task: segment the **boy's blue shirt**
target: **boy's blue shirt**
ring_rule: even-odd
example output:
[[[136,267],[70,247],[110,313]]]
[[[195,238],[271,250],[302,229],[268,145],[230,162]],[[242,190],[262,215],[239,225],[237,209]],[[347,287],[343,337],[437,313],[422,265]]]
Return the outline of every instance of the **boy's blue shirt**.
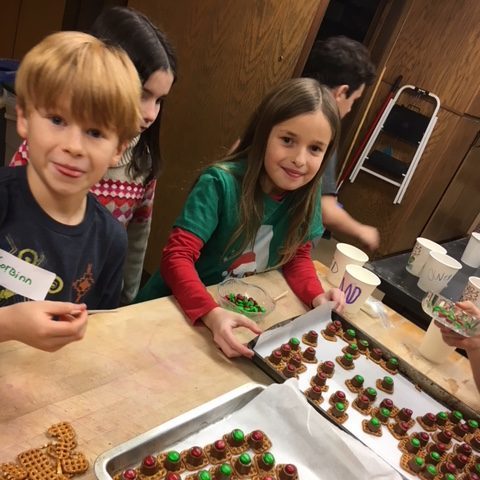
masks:
[[[122,272],[127,249],[127,237],[124,227],[89,193],[87,199],[87,207],[84,219],[80,224],[73,226],[61,224],[48,216],[34,198],[29,188],[26,176],[26,166],[15,168],[0,168],[0,248],[57,275],[46,298],[47,300],[86,303],[89,309],[106,309],[118,307],[122,282]],[[0,307],[27,300],[24,297],[14,294],[0,285]]]

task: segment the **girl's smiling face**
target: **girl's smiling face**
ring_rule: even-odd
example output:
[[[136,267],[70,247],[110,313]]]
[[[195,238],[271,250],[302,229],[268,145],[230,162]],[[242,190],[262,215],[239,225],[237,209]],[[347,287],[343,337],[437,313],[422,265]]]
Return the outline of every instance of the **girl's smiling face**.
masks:
[[[332,131],[328,121],[324,114],[319,110],[314,112],[296,116],[274,126],[271,131],[268,138],[264,162],[265,175],[262,180],[263,191],[268,194],[281,194],[287,191],[293,191],[302,187],[311,181],[319,171],[325,154],[332,138]]]

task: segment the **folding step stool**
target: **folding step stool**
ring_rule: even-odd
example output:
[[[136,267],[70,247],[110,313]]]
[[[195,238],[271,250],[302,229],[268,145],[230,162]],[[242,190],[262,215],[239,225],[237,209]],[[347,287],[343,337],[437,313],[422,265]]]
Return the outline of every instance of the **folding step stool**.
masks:
[[[440,98],[435,95],[412,85],[405,85],[399,89],[395,97],[390,100],[371,136],[360,156],[357,164],[349,177],[350,182],[354,182],[359,172],[363,171],[398,187],[398,191],[393,203],[400,204],[438,119],[437,114],[440,108]],[[380,133],[385,133],[412,145],[417,146],[414,156],[409,164],[395,158],[387,153],[377,150],[371,152]],[[431,117],[426,116],[409,107],[397,104],[399,98],[404,92],[417,97],[423,97],[430,103],[434,103],[435,107]]]

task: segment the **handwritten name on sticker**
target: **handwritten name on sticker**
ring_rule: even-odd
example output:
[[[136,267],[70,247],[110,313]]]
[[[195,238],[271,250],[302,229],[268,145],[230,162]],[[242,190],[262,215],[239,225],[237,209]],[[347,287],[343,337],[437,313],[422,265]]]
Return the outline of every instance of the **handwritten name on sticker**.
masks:
[[[18,258],[10,253],[0,249],[0,286],[17,294],[33,300],[44,300],[56,276],[55,274]]]

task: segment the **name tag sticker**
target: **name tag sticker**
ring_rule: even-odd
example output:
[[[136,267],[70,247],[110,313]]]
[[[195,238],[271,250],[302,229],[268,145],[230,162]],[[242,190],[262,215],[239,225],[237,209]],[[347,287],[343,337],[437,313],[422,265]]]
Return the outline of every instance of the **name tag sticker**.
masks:
[[[5,288],[25,297],[34,300],[44,300],[56,276],[55,274],[18,258],[0,248],[0,285]]]

